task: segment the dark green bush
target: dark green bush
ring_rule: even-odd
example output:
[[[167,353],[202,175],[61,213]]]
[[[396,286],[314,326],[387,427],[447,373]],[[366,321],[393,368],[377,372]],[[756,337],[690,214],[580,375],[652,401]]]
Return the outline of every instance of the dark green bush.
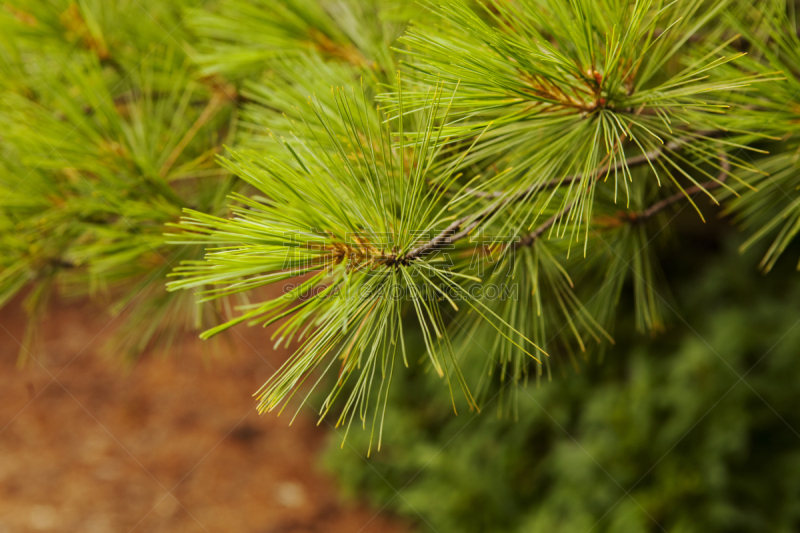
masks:
[[[615,349],[600,365],[595,361],[582,365],[579,373],[556,374],[553,381],[519,391],[518,421],[495,415],[500,397],[497,388],[481,414],[465,413],[454,419],[446,410],[450,400],[427,375],[415,375],[396,389],[385,426],[384,449],[365,463],[357,453],[342,453],[336,441],[326,461],[347,487],[417,521],[421,531],[589,532],[797,531],[800,524],[800,389],[796,384],[800,373],[800,316],[797,311],[800,290],[777,275],[765,277],[753,271],[751,262],[728,250],[714,258],[696,254],[697,262],[683,262],[682,268],[703,269],[697,279],[678,284],[676,290],[683,305],[674,311],[668,332],[651,338],[622,334]],[[355,451],[366,447],[363,434],[351,431]],[[628,310],[618,332],[631,332],[632,313]]]

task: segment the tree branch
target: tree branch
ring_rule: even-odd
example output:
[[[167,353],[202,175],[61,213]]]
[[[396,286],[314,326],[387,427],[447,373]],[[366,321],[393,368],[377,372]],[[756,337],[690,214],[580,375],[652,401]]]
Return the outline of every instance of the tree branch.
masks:
[[[706,130],[698,132],[694,137],[686,137],[671,141],[661,147],[655,148],[647,152],[631,157],[624,161],[620,161],[612,165],[605,165],[599,168],[599,174],[604,174],[622,169],[625,165],[630,168],[643,165],[662,157],[666,151],[677,151],[686,144],[694,140],[698,137],[719,137],[725,132],[721,130]],[[581,180],[584,174],[575,174],[547,181],[543,184],[531,186],[515,196],[513,201],[523,198],[533,192],[551,188]],[[505,194],[503,191],[489,192],[478,191],[473,189],[467,189],[468,194],[484,198],[500,198]]]
[[[676,193],[653,204],[640,212],[621,212],[618,216],[619,222],[642,223],[655,215],[669,206],[697,193],[714,189],[722,186],[730,170],[730,163],[724,152],[720,156],[721,162],[721,170],[716,180],[711,180],[688,188],[681,192]],[[566,215],[572,209],[574,201],[561,211],[555,214],[529,234],[515,244],[517,248],[531,245],[562,216]]]
[[[722,186],[730,169],[730,163],[726,155],[721,153],[721,171],[716,181],[711,180],[685,189],[685,191],[676,193],[652,205],[639,213],[633,212],[627,215],[631,222],[641,222],[650,218],[667,207],[687,197],[698,193],[702,191],[712,190]]]
[[[573,207],[575,202],[573,201],[562,210],[554,214],[532,232],[515,243],[515,249],[532,245],[541,235],[555,224],[559,217],[567,215]]]
[[[507,205],[526,198],[530,193],[578,181],[584,177],[582,173],[551,180],[531,187],[499,204],[490,206],[474,215],[467,215],[456,220],[429,241],[415,248],[401,257],[390,257],[388,264],[397,262],[405,264],[443,246],[451,244],[465,237],[483,220],[493,215]],[[718,137],[725,133],[721,130],[706,130],[698,132],[693,136],[670,141],[663,146],[618,162],[613,165],[603,165],[598,171],[598,179],[612,171],[619,171],[625,164],[629,167],[643,165],[662,157],[666,151],[675,151],[699,137]],[[559,217],[569,212],[573,206],[572,202],[563,210],[556,214],[516,244],[519,246],[529,245],[557,221]],[[469,194],[485,198],[500,198],[505,194],[501,191],[490,193],[468,189]],[[676,198],[657,210],[660,210],[684,197],[684,193],[677,193]],[[696,186],[686,190],[686,194],[692,194],[700,189]],[[723,158],[723,165],[728,166],[727,158]],[[714,184],[714,188],[720,185],[713,181],[709,184]],[[724,179],[725,170],[720,180]],[[650,218],[651,214],[644,217]]]

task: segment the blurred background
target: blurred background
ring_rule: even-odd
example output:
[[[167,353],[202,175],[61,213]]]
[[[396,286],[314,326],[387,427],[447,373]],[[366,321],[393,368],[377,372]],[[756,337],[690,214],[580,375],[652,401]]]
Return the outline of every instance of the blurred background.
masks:
[[[800,288],[791,283],[792,264],[765,276],[753,269],[753,258],[737,253],[738,236],[718,223],[698,234],[693,220],[676,221],[682,254],[675,245],[658,250],[677,302],[665,333],[651,338],[635,332],[633,310],[623,307],[615,347],[598,360],[588,361],[520,391],[515,418],[498,414],[500,391],[491,396],[482,413],[452,414],[450,399],[436,378],[421,370],[399,375],[387,413],[383,449],[366,459],[368,432],[353,430],[342,447],[342,434],[325,423],[317,427],[311,409],[304,409],[291,427],[287,416],[257,415],[251,395],[288,353],[272,350],[268,329],[238,328],[212,353],[188,333],[179,351],[147,353],[133,365],[121,365],[118,355],[104,350],[105,342],[121,324],[83,300],[60,301],[44,319],[38,353],[21,369],[15,367],[26,320],[15,301],[0,314],[2,367],[0,378],[0,531],[240,531],[244,532],[319,531],[497,531],[520,532],[557,531],[797,531],[800,526],[800,352]]]
[[[121,325],[92,303],[81,301],[57,301],[44,318],[36,348],[22,369],[15,367],[26,325],[19,301],[13,301],[0,315],[0,532],[258,532],[409,532],[406,521],[369,507],[360,499],[344,499],[334,478],[320,467],[319,453],[334,430],[325,424],[317,428],[313,413],[303,414],[289,427],[290,416],[258,416],[252,395],[289,353],[275,350],[262,328],[241,328],[209,356],[208,347],[193,334],[180,339],[183,348],[168,353],[148,352],[134,365],[121,365],[119,354],[107,351],[108,340]],[[339,455],[351,454],[363,461],[364,449],[346,447]]]
[[[366,469],[351,456],[328,450],[325,462],[352,494],[367,495],[378,505],[414,520],[418,531],[592,532],[800,531],[800,292],[790,260],[766,277],[752,267],[759,251],[741,256],[737,249],[741,238],[717,220],[699,229],[691,215],[676,218],[672,242],[657,250],[660,264],[674,292],[665,332],[650,337],[636,332],[634,310],[625,306],[633,289],[626,287],[613,347],[601,356],[555,374],[552,381],[529,385],[518,393],[516,416],[497,416],[504,388],[496,388],[480,414],[451,415],[449,397],[431,376],[416,376],[394,389],[384,435],[385,446]],[[365,435],[353,434],[354,446],[366,446]]]

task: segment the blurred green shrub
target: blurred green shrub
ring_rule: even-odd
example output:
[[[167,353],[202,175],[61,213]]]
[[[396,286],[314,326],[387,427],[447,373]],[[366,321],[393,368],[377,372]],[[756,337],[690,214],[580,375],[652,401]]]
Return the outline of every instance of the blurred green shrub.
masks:
[[[704,272],[676,286],[685,305],[676,312],[668,332],[650,339],[633,335],[617,339],[619,347],[601,363],[586,363],[579,373],[567,371],[540,385],[520,389],[517,421],[495,416],[500,396],[498,389],[481,414],[467,413],[453,418],[445,408],[451,400],[425,375],[415,375],[394,389],[397,399],[389,403],[383,450],[366,461],[360,455],[369,433],[351,432],[343,453],[337,441],[325,461],[350,491],[366,495],[378,506],[411,517],[422,531],[459,532],[695,532],[722,531],[787,532],[800,530],[800,356],[800,288],[781,274],[764,277],[754,271],[751,260],[740,258],[731,245],[722,255],[700,263]],[[620,332],[634,332],[634,327],[619,327]]]

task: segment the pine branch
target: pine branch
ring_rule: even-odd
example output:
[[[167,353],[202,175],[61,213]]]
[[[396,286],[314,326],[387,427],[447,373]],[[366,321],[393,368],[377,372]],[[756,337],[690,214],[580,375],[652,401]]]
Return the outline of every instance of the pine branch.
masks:
[[[159,175],[163,178],[167,176],[172,167],[203,126],[215,115],[225,101],[230,98],[224,91],[215,91],[213,95],[201,113],[179,142],[170,153],[166,160],[159,171]]]
[[[503,205],[487,209],[475,215],[467,215],[456,220],[431,240],[417,247],[397,260],[398,262],[405,263],[418,259],[422,256],[430,252],[451,244],[466,237],[482,220],[498,211]],[[465,224],[469,224],[456,234],[453,233],[462,228]]]
[[[700,192],[712,190],[721,186],[725,181],[730,170],[730,164],[726,154],[720,154],[721,164],[721,170],[716,180],[710,180],[704,183],[693,186],[659,201],[639,212],[621,212],[617,219],[620,223],[625,222],[636,224],[642,223],[671,205]],[[554,215],[521,240],[516,243],[516,247],[530,246],[560,218],[567,215],[574,206],[573,202]]]
[[[711,180],[699,185],[695,185],[686,189],[685,191],[676,193],[654,204],[641,212],[632,212],[627,215],[631,223],[640,223],[652,217],[669,206],[680,201],[685,198],[703,191],[707,191],[715,189],[722,186],[725,181],[730,170],[730,164],[728,159],[723,153],[721,156],[721,165],[722,169],[717,179],[713,181]]]
[[[397,262],[405,264],[433,251],[452,244],[464,238],[483,220],[495,214],[507,205],[524,199],[534,192],[582,180],[585,174],[576,174],[551,180],[542,185],[533,186],[497,205],[492,205],[475,214],[466,215],[458,219],[429,241],[417,247],[402,257],[393,258],[388,264]],[[718,137],[724,134],[723,130],[698,131],[694,136],[689,136],[666,143],[663,147],[657,148],[611,165],[605,164],[598,171],[598,181],[611,172],[620,171],[625,165],[629,168],[643,165],[656,160],[664,155],[666,151],[677,151],[699,137]],[[525,246],[530,244],[572,208],[573,202],[560,212],[555,214],[516,245]],[[473,194],[486,198],[502,198],[506,193],[499,191],[491,193],[469,190]],[[711,183],[715,189],[720,184],[710,180],[707,184],[692,187],[686,190],[686,194],[693,194]],[[648,218],[665,207],[685,197],[684,193],[676,193],[675,199],[645,217]],[[723,161],[726,170],[721,176],[726,176],[729,165],[726,157]]]
[[[559,218],[567,215],[573,207],[575,202],[572,202],[562,210],[554,214],[532,232],[519,241],[514,244],[516,248],[531,246],[541,235],[555,224]]]
[[[698,132],[694,135],[671,141],[662,146],[618,162],[612,165],[607,164],[601,167],[598,172],[603,175],[607,173],[620,171],[626,166],[630,168],[640,166],[656,160],[664,156],[666,152],[671,152],[679,150],[684,146],[699,137],[718,138],[727,132],[723,130],[706,130]],[[567,176],[563,178],[556,178],[544,183],[531,186],[515,196],[512,201],[521,200],[538,191],[545,190],[578,181],[584,178],[582,173]],[[475,196],[485,198],[502,198],[506,193],[502,191],[486,192],[468,189],[468,193]]]

